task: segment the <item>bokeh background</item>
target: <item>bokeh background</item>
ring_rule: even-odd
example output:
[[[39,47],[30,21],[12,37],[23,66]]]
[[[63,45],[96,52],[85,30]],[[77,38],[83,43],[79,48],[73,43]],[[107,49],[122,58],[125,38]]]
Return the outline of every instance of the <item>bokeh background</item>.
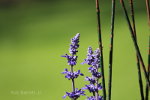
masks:
[[[64,78],[64,76],[60,74],[64,69],[68,67],[67,63],[65,58],[59,57],[62,55],[69,52],[68,51],[70,40],[78,31],[81,35],[80,40],[80,46],[78,56],[78,63],[76,67],[75,65],[75,70],[81,69],[81,71],[86,75],[83,77],[79,77],[76,81],[76,87],[80,88],[88,83],[84,81],[84,77],[90,75],[87,68],[90,66],[81,64],[86,57],[86,53],[88,46],[92,46],[95,50],[98,46],[97,27],[95,7],[95,0],[0,0],[0,100],[61,100],[66,91],[71,91],[71,82]],[[140,95],[138,83],[136,60],[135,51],[125,18],[119,0],[116,0],[116,19],[115,26],[114,49],[114,53],[112,93],[112,100],[140,100]],[[139,46],[146,66],[147,66],[148,40],[149,33],[147,21],[145,2],[137,0],[133,3],[135,3],[135,15],[137,30],[137,34]],[[111,0],[100,0],[101,15],[103,46],[104,53],[105,69],[106,84],[107,88],[108,80],[108,60],[109,54],[110,32],[110,28]],[[83,97],[78,100],[83,100],[86,98]],[[145,87],[145,80],[143,76],[144,84]],[[126,1],[126,4],[128,5],[129,1]],[[128,11],[130,6],[127,5]],[[68,97],[66,100],[70,100]]]

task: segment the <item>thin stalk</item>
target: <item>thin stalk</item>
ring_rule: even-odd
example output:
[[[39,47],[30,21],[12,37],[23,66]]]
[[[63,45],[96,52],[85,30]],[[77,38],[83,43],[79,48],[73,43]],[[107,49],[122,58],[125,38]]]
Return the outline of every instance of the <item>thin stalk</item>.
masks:
[[[140,50],[135,38],[134,33],[132,29],[132,27],[128,16],[127,11],[125,7],[124,1],[122,0],[119,1],[121,2],[125,15],[129,28],[131,35],[135,48],[135,49],[137,53],[142,66],[146,80],[149,85],[150,85],[149,79],[148,76],[145,65],[144,64],[143,59],[141,55]]]
[[[98,100],[99,100],[98,97],[99,99],[99,94],[97,90],[95,93],[97,93],[95,95],[95,99]],[[97,77],[95,85],[98,91],[98,89],[98,79]],[[98,72],[98,68],[96,68],[97,73]]]
[[[144,100],[144,96],[143,87],[142,77],[141,74],[140,63],[139,59],[138,54],[136,54],[137,62],[138,75],[139,81],[140,92],[141,96],[141,100]],[[137,42],[136,29],[135,23],[134,10],[133,0],[130,0],[131,12],[132,23],[133,27],[132,26],[134,34],[136,42]]]
[[[75,91],[75,82],[73,78],[72,81],[72,91]],[[71,71],[73,74],[73,66],[71,66]],[[71,100],[75,100],[77,99],[73,99]]]
[[[149,0],[146,0],[146,8],[147,10],[148,22],[150,28],[150,9]]]
[[[149,78],[150,76],[150,35],[149,37],[149,48],[148,52],[149,50],[148,57],[148,73],[147,71]],[[146,86],[146,91],[145,100],[148,100],[149,96],[149,87],[147,83]]]
[[[95,96],[96,100],[100,100],[98,99],[99,97],[98,91],[97,91]],[[98,78],[96,81],[96,86],[98,90]]]
[[[93,96],[95,96],[95,92],[93,92]]]
[[[108,90],[108,100],[111,100],[111,95],[112,81],[112,71],[113,57],[113,48],[114,34],[114,29],[115,15],[115,0],[112,0],[112,9],[111,22],[111,33],[110,42],[110,46],[109,59],[109,77]]]
[[[98,30],[98,35],[99,43],[98,41],[99,45],[99,48],[101,52],[100,51],[100,56],[101,64],[100,62],[102,76],[102,80],[103,90],[103,96],[104,100],[106,100],[106,94],[105,81],[104,70],[103,57],[103,52],[102,43],[101,34],[101,30],[100,17],[100,13],[99,4],[99,0],[96,0],[96,6],[97,16]]]
[[[149,0],[146,0],[146,6],[148,19],[149,28],[150,30],[150,9]],[[149,78],[150,76],[149,77],[150,74],[150,35],[149,37],[149,49],[148,62],[148,73],[147,71]],[[149,94],[149,87],[147,83],[146,85],[146,89],[145,100],[148,100]]]

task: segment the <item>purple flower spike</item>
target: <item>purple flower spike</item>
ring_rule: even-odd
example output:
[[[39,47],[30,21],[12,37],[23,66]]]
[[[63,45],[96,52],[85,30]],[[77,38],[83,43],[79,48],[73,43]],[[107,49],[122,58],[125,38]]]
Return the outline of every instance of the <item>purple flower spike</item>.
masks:
[[[62,74],[66,74],[65,77],[66,78],[70,80],[71,79],[77,78],[79,75],[82,76],[83,76],[83,72],[82,74],[79,69],[77,72],[73,72],[73,73],[69,71],[67,70],[69,69],[65,69],[64,73],[63,71]]]
[[[77,50],[79,46],[78,42],[79,44],[79,40],[80,34],[78,32],[75,37],[71,39],[71,43],[72,43],[70,46],[69,50],[70,54],[75,55],[77,55],[75,54],[79,51]]]
[[[99,97],[95,97],[95,95],[100,97],[99,98],[99,99],[98,100],[102,100],[102,98],[103,97],[99,96],[98,92],[98,91],[102,89],[102,87],[100,83],[98,83],[98,82],[101,77],[101,73],[99,72],[100,64],[100,51],[101,50],[97,49],[93,52],[91,47],[89,47],[87,53],[87,57],[83,63],[83,64],[85,63],[91,66],[91,67],[88,68],[90,73],[93,75],[90,77],[86,77],[85,79],[91,83],[88,85],[84,85],[86,86],[82,89],[85,89],[89,91],[91,93],[93,93],[93,96],[87,98],[87,100],[96,100],[98,99],[95,99]]]
[[[89,47],[87,52],[88,54],[87,53],[87,58],[85,60],[82,64],[87,63],[89,65],[91,65],[97,68],[100,67],[100,63],[99,65],[100,61],[100,50],[98,49],[95,50],[93,54],[93,52],[91,47]]]
[[[66,92],[66,94],[62,97],[64,98],[68,97],[67,96],[74,100],[75,100],[81,96],[82,95],[86,95],[83,93],[85,92],[80,89],[78,90],[76,87],[75,91],[68,93],[70,92]]]
[[[71,42],[69,50],[70,54],[71,55],[66,54],[60,57],[65,57],[67,60],[69,66],[70,64],[70,70],[66,69],[65,68],[64,72],[61,73],[64,74],[65,74],[65,78],[67,78],[67,79],[72,81],[72,92],[68,93],[70,92],[66,92],[66,94],[62,97],[65,98],[66,98],[67,95],[69,97],[73,100],[78,100],[76,99],[80,97],[80,95],[86,95],[83,93],[85,92],[80,89],[78,91],[77,87],[75,90],[75,78],[78,78],[78,76],[83,76],[83,72],[82,74],[79,69],[76,73],[74,70],[74,66],[76,65],[78,56],[75,54],[79,51],[77,50],[79,47],[79,39],[80,35],[78,32],[75,37],[71,39]]]
[[[93,53],[92,47],[89,47],[87,53],[89,54],[87,55],[92,55]]]
[[[100,51],[98,47],[94,52],[93,56],[94,56],[95,59],[94,60],[92,64],[92,66],[96,67],[98,69],[100,66]]]
[[[87,100],[96,100],[94,96],[90,96],[92,97],[87,97]],[[99,96],[98,100],[103,100],[103,97],[101,96]]]
[[[90,47],[89,47],[87,52],[88,54],[87,53],[87,58],[85,60],[82,64],[87,63],[88,65],[92,65],[93,61],[94,61],[93,52],[92,48]]]

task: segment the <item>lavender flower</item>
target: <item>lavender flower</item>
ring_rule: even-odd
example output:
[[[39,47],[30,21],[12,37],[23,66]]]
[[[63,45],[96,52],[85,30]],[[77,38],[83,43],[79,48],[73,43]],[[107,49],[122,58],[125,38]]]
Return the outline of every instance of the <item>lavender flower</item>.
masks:
[[[70,54],[71,55],[66,54],[61,57],[65,57],[67,60],[68,65],[70,65],[70,71],[67,69],[66,68],[64,72],[61,73],[64,74],[65,74],[65,78],[69,79],[67,80],[72,80],[72,92],[68,93],[70,92],[66,92],[66,95],[63,96],[63,98],[66,98],[67,95],[69,97],[73,100],[75,100],[79,98],[81,96],[79,95],[84,95],[84,90],[83,92],[80,88],[78,91],[77,87],[75,90],[75,83],[74,79],[77,78],[79,77],[77,76],[83,76],[83,72],[82,74],[79,69],[76,73],[73,68],[75,65],[76,65],[78,56],[76,56],[76,53],[79,51],[77,50],[79,46],[78,42],[79,44],[79,39],[80,35],[78,32],[75,37],[71,39],[71,42],[69,50]]]
[[[87,58],[85,59],[84,60],[83,64],[85,64],[85,63],[91,66],[91,67],[88,68],[90,73],[93,75],[90,77],[86,77],[85,79],[91,83],[88,85],[84,85],[86,86],[82,89],[86,89],[91,93],[93,93],[93,96],[89,97],[87,97],[87,100],[95,100],[99,99],[97,100],[102,100],[102,98],[103,97],[99,96],[98,91],[102,89],[102,87],[100,83],[98,83],[98,81],[101,77],[101,73],[99,72],[98,71],[99,67],[100,69],[100,51],[101,50],[97,49],[93,52],[92,48],[90,47],[89,47],[87,52],[88,54],[87,53]]]
[[[68,62],[68,66],[69,65],[73,66],[76,65],[77,61],[76,63],[77,59],[77,56],[71,56],[67,54],[60,57],[64,57],[67,58]]]
[[[94,62],[93,60],[92,66],[93,66],[98,69],[100,66],[100,51],[98,47],[94,52],[93,56],[94,58]]]
[[[88,48],[88,49],[87,59],[86,57],[84,64],[85,63],[89,64],[87,65],[92,65],[92,66],[88,68],[90,72],[91,72],[94,77],[100,78],[101,77],[101,73],[97,71],[100,66],[100,51],[101,50],[97,49],[94,51],[94,55],[91,47]]]
[[[96,81],[95,77],[86,77],[85,80],[90,82],[90,84],[95,84],[96,82]]]
[[[66,93],[63,97],[63,98],[67,98],[65,97],[67,96],[74,100],[78,99],[80,96],[81,95],[86,95],[83,93],[85,92],[80,89],[78,91],[78,88],[76,88],[75,91],[68,93],[70,92],[66,92]]]
[[[93,61],[94,61],[93,52],[91,47],[89,47],[87,52],[88,54],[87,53],[87,58],[83,60],[85,60],[82,64],[88,63],[86,64],[91,65],[92,65]]]
[[[70,46],[69,50],[70,54],[75,55],[77,55],[75,54],[79,51],[77,50],[79,46],[78,42],[79,44],[79,40],[80,34],[78,32],[75,37],[71,39],[71,43],[72,43]]]
[[[93,84],[89,84],[91,85],[84,85],[87,86],[82,89],[86,89],[89,90],[90,93],[93,92],[91,93],[95,92],[99,92],[97,91],[102,89],[102,88],[101,84],[98,84],[98,87]]]
[[[65,77],[66,78],[70,79],[68,80],[76,78],[80,75],[83,76],[83,73],[80,73],[80,70],[76,71],[78,72],[73,72],[73,73],[69,71],[67,70],[69,69],[65,69],[64,73],[63,71],[62,74],[66,74]]]
[[[91,72],[94,77],[100,78],[101,77],[101,73],[97,71],[97,69],[93,67],[89,67],[88,70],[89,68],[89,72]]]
[[[87,58],[83,60],[85,60],[82,64],[88,63],[86,64],[91,65],[95,67],[96,68],[100,67],[100,63],[99,65],[100,61],[100,51],[101,50],[97,49],[94,51],[94,55],[92,49],[93,48],[89,47],[87,52],[88,54],[87,53]]]
[[[67,58],[68,62],[68,66],[69,65],[73,66],[76,65],[77,61],[76,63],[77,59],[77,56],[75,56],[78,51],[79,50],[77,50],[79,46],[78,42],[79,44],[79,39],[80,35],[78,32],[75,37],[71,39],[71,43],[70,46],[69,51],[71,55],[66,54],[60,57],[64,57]]]

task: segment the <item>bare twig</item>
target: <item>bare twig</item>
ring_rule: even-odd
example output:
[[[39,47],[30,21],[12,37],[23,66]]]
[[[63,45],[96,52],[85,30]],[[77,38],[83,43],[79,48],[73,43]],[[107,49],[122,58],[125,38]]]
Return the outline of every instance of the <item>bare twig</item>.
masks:
[[[100,53],[100,58],[101,62],[100,63],[102,76],[102,80],[103,90],[103,96],[104,100],[106,100],[106,95],[105,82],[104,70],[103,57],[103,52],[102,43],[101,34],[101,30],[100,17],[100,13],[99,4],[99,0],[96,0],[96,6],[97,16],[98,30],[98,35],[99,43],[98,41],[99,45],[99,48],[101,52]]]
[[[146,4],[147,14],[148,19],[149,29],[150,31],[150,9],[149,0],[146,0]],[[149,48],[148,61],[148,73],[147,71],[149,78],[150,76],[149,77],[150,74],[150,36],[149,38]],[[149,95],[149,87],[147,83],[146,85],[146,89],[145,100],[148,100],[149,98],[148,99]]]
[[[144,96],[143,87],[142,77],[141,74],[140,63],[139,59],[138,54],[136,54],[137,62],[138,75],[139,81],[140,92],[141,96],[141,100],[144,100]],[[134,12],[133,0],[130,0],[131,12],[132,23],[133,27],[132,26],[134,33],[134,35],[137,43],[136,29],[135,23]]]
[[[148,22],[150,28],[150,11],[149,0],[146,0],[146,8],[147,10]]]
[[[136,41],[132,27],[128,16],[127,11],[125,7],[124,1],[122,0],[119,1],[121,2],[125,15],[129,28],[131,35],[135,48],[135,49],[137,53],[142,66],[146,80],[149,85],[150,85],[149,78],[147,73],[146,68],[144,64],[143,59],[141,55],[139,47]]]
[[[112,82],[112,71],[113,57],[113,47],[114,33],[114,29],[115,15],[115,0],[112,0],[112,9],[111,22],[111,33],[110,42],[110,46],[109,59],[109,77],[108,90],[108,100],[111,100],[111,96]]]
[[[148,53],[149,51],[148,56],[148,72],[147,72],[150,79],[150,35],[149,37],[149,48]],[[146,86],[146,91],[145,100],[148,100],[149,98],[149,87],[147,83]]]

